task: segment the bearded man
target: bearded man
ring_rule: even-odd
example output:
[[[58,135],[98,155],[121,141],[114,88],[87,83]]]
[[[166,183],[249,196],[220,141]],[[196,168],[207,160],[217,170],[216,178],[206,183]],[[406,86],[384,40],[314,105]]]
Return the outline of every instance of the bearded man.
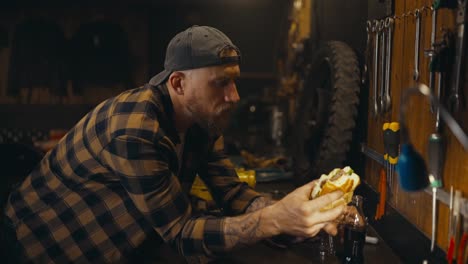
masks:
[[[46,154],[40,163],[10,196],[5,212],[6,218],[5,233],[10,234],[10,251],[21,261],[69,263],[134,262],[151,261],[148,256],[157,253],[157,246],[145,247],[147,241],[159,241],[186,257],[201,256],[215,257],[239,246],[250,244],[280,234],[287,234],[303,238],[314,236],[322,229],[330,233],[336,233],[335,220],[343,214],[344,206],[323,212],[321,208],[343,196],[339,191],[313,200],[308,200],[313,182],[297,189],[278,202],[272,202],[240,181],[231,163],[223,151],[223,129],[227,127],[229,114],[240,99],[235,82],[240,74],[240,51],[223,32],[209,26],[193,26],[176,35],[167,46],[164,70],[155,76],[144,86],[124,92],[101,103],[89,113],[50,151]],[[218,217],[194,214],[188,196],[194,177],[198,174],[207,185],[224,216]]]

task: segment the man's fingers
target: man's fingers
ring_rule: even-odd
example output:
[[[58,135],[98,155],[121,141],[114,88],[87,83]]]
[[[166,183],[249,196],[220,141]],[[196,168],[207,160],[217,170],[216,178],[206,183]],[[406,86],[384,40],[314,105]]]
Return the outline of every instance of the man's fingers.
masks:
[[[300,189],[309,190],[311,191],[313,187],[314,187],[318,180],[314,180],[312,181],[307,183],[300,187],[298,188]]]
[[[325,225],[325,223],[319,223],[321,224],[317,224],[307,229],[306,233],[308,237],[312,237],[316,236]]]
[[[324,195],[310,201],[309,204],[312,209],[317,210],[321,209],[326,206],[330,204],[334,201],[342,197],[343,196],[343,192],[341,191],[334,191],[334,192]]]
[[[322,212],[318,211],[318,213],[312,215],[311,217],[313,217],[313,222],[316,223],[330,222],[334,221],[343,214],[343,213],[345,206],[346,205],[341,205],[337,207],[329,210],[327,210]]]
[[[312,190],[316,184],[318,180],[315,180],[310,182],[306,184],[305,184],[297,189],[296,191],[300,192],[302,194],[307,195],[307,200],[309,200],[310,194],[312,191]]]
[[[338,233],[337,224],[335,223],[327,223],[324,227],[323,229],[329,234],[333,236],[334,236]]]

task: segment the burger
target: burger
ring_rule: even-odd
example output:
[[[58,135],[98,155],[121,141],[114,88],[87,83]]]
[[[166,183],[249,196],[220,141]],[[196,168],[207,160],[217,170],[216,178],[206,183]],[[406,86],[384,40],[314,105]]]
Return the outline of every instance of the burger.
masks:
[[[328,174],[322,174],[321,176],[312,189],[310,196],[310,200],[338,190],[342,191],[345,194],[341,198],[322,208],[322,211],[328,210],[336,207],[343,204],[348,204],[351,200],[355,189],[360,183],[360,177],[348,166],[341,169],[339,168],[334,169]]]

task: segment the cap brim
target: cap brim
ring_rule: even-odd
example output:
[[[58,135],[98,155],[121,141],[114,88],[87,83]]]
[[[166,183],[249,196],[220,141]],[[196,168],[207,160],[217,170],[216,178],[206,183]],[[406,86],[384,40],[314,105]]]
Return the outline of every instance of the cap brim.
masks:
[[[173,72],[166,70],[164,70],[162,71],[150,79],[149,84],[155,86],[159,85],[168,79],[169,75]]]

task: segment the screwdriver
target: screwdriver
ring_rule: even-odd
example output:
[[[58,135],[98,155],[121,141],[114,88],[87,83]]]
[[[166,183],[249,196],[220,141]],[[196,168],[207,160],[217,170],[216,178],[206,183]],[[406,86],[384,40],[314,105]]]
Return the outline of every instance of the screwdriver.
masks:
[[[440,125],[440,120],[438,120],[436,122],[436,131],[429,136],[428,145],[428,159],[429,179],[433,194],[432,207],[432,225],[431,248],[431,252],[433,252],[435,247],[437,230],[436,229],[437,225],[436,220],[437,222],[437,195],[438,189],[442,187],[442,175],[444,166],[445,154],[445,143],[444,139],[442,135],[439,131],[441,130]],[[439,111],[440,110],[436,109],[436,115],[437,119],[438,119]],[[439,74],[439,81],[442,77]]]
[[[387,177],[386,172],[382,167],[380,171],[378,191],[380,195],[379,199],[379,203],[377,205],[375,220],[379,220],[384,214],[385,216],[386,195],[387,181],[386,182]]]
[[[437,224],[436,222],[437,220],[437,193],[438,189],[442,187],[442,176],[441,178],[443,167],[445,150],[445,146],[443,138],[440,133],[436,132],[430,135],[428,145],[428,157],[429,179],[433,194],[432,207],[432,225],[431,248],[431,252],[433,252],[435,246],[437,229],[436,231]]]
[[[389,184],[393,188],[394,165],[398,162],[399,151],[400,137],[399,129],[400,131],[400,124],[397,122],[388,122],[383,124],[384,144],[384,158],[389,164],[389,174],[390,179]]]
[[[433,252],[435,247],[437,230],[437,195],[438,189],[442,187],[442,179],[445,157],[445,141],[442,132],[442,126],[440,116],[440,108],[435,109],[435,132],[430,135],[428,141],[428,159],[429,179],[433,194],[432,207],[432,225],[431,248],[431,252]],[[431,66],[432,70],[438,74],[436,99],[439,100],[442,92],[445,74],[445,70],[448,66],[448,53],[449,53],[447,40],[444,34],[444,40],[439,44],[435,44],[436,48]]]

